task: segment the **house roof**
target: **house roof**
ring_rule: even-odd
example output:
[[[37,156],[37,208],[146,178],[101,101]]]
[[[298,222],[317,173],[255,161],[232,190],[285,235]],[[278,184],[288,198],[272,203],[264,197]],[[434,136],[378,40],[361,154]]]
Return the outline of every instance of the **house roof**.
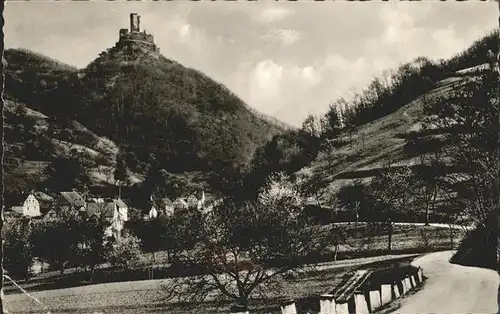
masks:
[[[40,191],[37,191],[33,193],[35,197],[38,201],[43,201],[48,202],[53,201],[53,198],[45,193]]]
[[[177,198],[173,203],[173,205],[178,204],[180,204],[184,206],[186,206],[189,204],[186,202],[187,201],[181,198]]]
[[[11,210],[14,212],[22,214],[24,211],[24,207],[22,206],[13,206],[12,205]]]
[[[82,196],[78,193],[74,191],[70,191],[72,192],[60,192],[61,195],[70,205],[78,207],[80,206],[84,206],[85,204],[85,202]]]
[[[197,206],[198,202],[198,199],[193,195],[192,195],[188,197],[187,201],[188,205],[193,206]]]
[[[23,217],[22,213],[18,213],[17,211],[6,211],[4,214],[4,218],[19,218]]]
[[[116,203],[114,202],[108,202],[98,203],[90,202],[92,203],[87,203],[87,213],[90,217],[94,215],[100,217],[109,218],[113,218],[115,210]]]
[[[166,198],[162,198],[157,202],[163,206],[173,206],[173,203],[170,199],[165,197]]]
[[[215,201],[216,200],[214,196],[212,194],[206,193],[205,194],[205,203],[211,203]]]

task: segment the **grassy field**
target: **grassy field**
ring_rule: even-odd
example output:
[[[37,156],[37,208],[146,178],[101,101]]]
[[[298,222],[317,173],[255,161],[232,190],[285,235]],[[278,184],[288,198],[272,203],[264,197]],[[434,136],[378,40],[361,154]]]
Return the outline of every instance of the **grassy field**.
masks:
[[[278,295],[269,296],[269,300],[257,300],[254,305],[256,313],[271,310],[281,296],[289,296],[299,299],[297,306],[302,309],[318,303],[315,296],[332,290],[348,277],[349,273],[357,269],[364,268],[379,269],[385,267],[393,267],[395,258],[399,267],[406,265],[418,254],[433,251],[450,249],[449,228],[426,226],[394,226],[392,256],[380,256],[386,254],[387,238],[380,230],[370,230],[363,226],[355,228],[352,224],[348,229],[348,242],[339,248],[338,261],[332,263],[333,255],[326,256],[324,261],[319,261],[315,270],[299,278],[291,279],[285,282]],[[169,279],[148,280],[148,270],[144,267],[122,273],[114,273],[104,269],[97,272],[94,283],[102,283],[92,285],[85,281],[88,277],[86,273],[70,271],[61,276],[56,272],[42,274],[21,285],[50,308],[52,313],[89,313],[89,310],[107,313],[187,313],[199,313],[199,309],[188,310],[185,304],[168,302],[161,286]],[[7,309],[17,313],[28,313],[33,309],[32,313],[41,310],[41,306],[23,294],[19,294],[19,290],[10,284],[3,288],[7,298]],[[203,306],[203,313],[227,313],[229,304],[222,302],[219,310],[214,303],[207,302]],[[166,255],[163,251],[156,254],[156,263],[166,262]],[[165,278],[165,269],[158,266],[154,278]],[[454,245],[458,243],[462,235],[455,230]]]
[[[451,243],[449,228],[427,226],[394,226],[394,233],[392,237],[392,251],[387,251],[387,236],[383,230],[369,229],[363,225],[355,226],[345,226],[347,234],[347,242],[338,247],[337,260],[347,260],[393,254],[409,254],[422,253],[455,248],[463,236],[458,230],[454,231],[453,247]],[[37,275],[28,281],[20,283],[23,288],[29,291],[39,291],[75,287],[92,284],[89,281],[90,275],[86,272],[68,268],[62,276],[57,270]],[[127,281],[138,281],[150,279],[148,270],[151,265],[151,254],[144,254],[138,267],[124,271],[113,270],[105,265],[94,273],[93,284]],[[172,275],[172,271],[168,269],[166,252],[155,252],[154,279],[166,278]],[[333,262],[335,247],[331,245],[330,253],[318,258],[317,263]],[[5,294],[17,293],[20,291],[7,281],[4,291]]]
[[[52,313],[91,313],[95,312],[112,313],[228,313],[231,302],[205,302],[197,308],[189,308],[185,303],[168,301],[163,287],[169,280],[158,280],[113,283],[37,292],[32,294]],[[417,255],[398,257],[392,256],[357,260],[355,264],[347,264],[342,262],[323,264],[315,270],[305,273],[301,277],[288,280],[282,284],[282,288],[274,295],[269,295],[266,300],[259,299],[252,302],[252,313],[279,313],[278,300],[283,296],[291,297],[297,300],[297,308],[301,313],[308,308],[313,310],[319,306],[318,295],[333,290],[349,277],[351,272],[361,269],[384,269],[408,265]],[[43,307],[24,295],[17,294],[6,296],[6,308],[11,313],[41,313]]]
[[[437,87],[426,94],[405,105],[394,112],[357,128],[351,135],[344,136],[350,143],[338,148],[333,149],[330,154],[320,154],[316,160],[309,166],[300,171],[306,173],[319,173],[330,182],[328,190],[332,192],[338,191],[342,186],[352,183],[353,178],[368,179],[372,176],[371,172],[380,168],[390,161],[396,165],[414,165],[417,161],[419,156],[408,156],[403,149],[406,143],[404,134],[421,130],[423,119],[425,115],[423,111],[423,96],[436,97],[446,95],[453,89],[455,85],[463,82],[464,78],[460,77],[451,77],[438,83]],[[333,163],[328,162],[333,157]]]

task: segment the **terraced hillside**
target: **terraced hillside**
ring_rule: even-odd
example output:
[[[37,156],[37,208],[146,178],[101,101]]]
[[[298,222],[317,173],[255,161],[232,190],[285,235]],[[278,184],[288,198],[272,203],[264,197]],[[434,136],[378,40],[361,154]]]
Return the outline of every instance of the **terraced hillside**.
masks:
[[[343,144],[339,147],[333,147],[328,151],[320,152],[317,159],[309,166],[298,172],[304,175],[320,174],[330,183],[326,189],[332,192],[338,191],[343,186],[350,184],[355,180],[368,181],[383,167],[388,165],[395,167],[402,165],[414,166],[420,162],[420,154],[409,153],[405,148],[410,135],[418,134],[422,129],[425,116],[423,100],[427,97],[435,97],[446,96],[452,89],[457,88],[463,83],[466,77],[478,73],[477,70],[485,69],[488,65],[481,66],[463,70],[437,83],[436,88],[421,96],[392,113],[369,123],[359,126],[349,134],[345,132],[341,137]]]

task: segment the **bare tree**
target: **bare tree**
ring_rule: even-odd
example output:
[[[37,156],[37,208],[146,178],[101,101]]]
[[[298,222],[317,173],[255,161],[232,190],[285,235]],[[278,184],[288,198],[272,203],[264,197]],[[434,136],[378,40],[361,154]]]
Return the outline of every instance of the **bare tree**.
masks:
[[[412,208],[415,196],[413,192],[414,181],[412,180],[413,172],[409,166],[393,167],[386,166],[377,177],[374,178],[367,190],[368,198],[372,200],[373,206],[372,208],[374,217],[379,217],[385,226],[388,234],[388,251],[392,251],[392,240],[394,219],[396,215],[408,213]]]
[[[429,116],[426,123],[433,128],[441,130],[447,137],[448,143],[442,147],[442,153],[448,164],[454,167],[455,171],[449,171],[444,176],[444,180],[447,184],[448,194],[461,199],[462,210],[479,225],[485,225],[490,212],[495,206],[495,183],[497,179],[498,167],[495,153],[498,125],[496,118],[497,110],[495,102],[496,96],[496,87],[491,73],[486,73],[480,77],[468,78],[463,85],[451,92],[447,97],[431,98],[426,99],[425,109]]]
[[[190,265],[197,265],[199,276],[173,280],[165,287],[169,296],[174,296],[190,302],[201,302],[210,298],[231,300],[247,308],[250,299],[256,296],[267,297],[278,292],[282,281],[287,275],[303,271],[311,261],[320,254],[324,253],[331,242],[328,238],[331,230],[317,228],[309,225],[297,197],[298,193],[289,185],[279,186],[279,180],[270,183],[261,194],[260,202],[244,203],[237,203],[227,200],[203,217],[199,243],[195,249],[180,254],[177,261]]]

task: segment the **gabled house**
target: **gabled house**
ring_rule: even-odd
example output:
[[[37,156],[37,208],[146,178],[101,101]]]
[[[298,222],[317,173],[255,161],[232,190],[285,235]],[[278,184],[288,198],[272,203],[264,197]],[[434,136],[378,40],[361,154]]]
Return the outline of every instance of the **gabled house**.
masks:
[[[38,201],[40,205],[40,211],[43,217],[51,208],[54,200],[52,197],[45,193],[40,191],[37,191],[33,193],[35,197]]]
[[[158,200],[157,204],[157,208],[160,212],[162,214],[166,214],[164,215],[170,216],[174,214],[174,205],[172,201],[168,198],[165,197]]]
[[[84,199],[78,192],[74,191],[69,191],[67,192],[60,192],[53,203],[53,207],[61,209],[80,211],[85,211],[86,203]]]
[[[11,210],[25,217],[37,217],[41,216],[40,208],[40,204],[36,197],[35,197],[34,193],[29,193],[20,206],[13,206]]]
[[[222,203],[223,199],[216,199],[212,197],[209,198],[208,197],[202,210],[205,214],[211,211],[217,206]]]
[[[96,199],[86,203],[86,207],[87,219],[96,219],[101,220],[108,224],[108,225],[105,231],[105,236],[119,238],[124,227],[124,223],[128,220],[128,206],[120,199],[114,200],[110,200]]]
[[[175,211],[173,202],[168,198],[164,197],[166,198],[161,198],[154,200],[151,197],[151,201],[152,203],[151,208],[146,218],[147,219],[153,219],[159,216],[160,215],[171,216],[173,215]]]
[[[189,209],[197,209],[199,204],[197,199],[196,196],[192,195],[188,197],[186,201]]]
[[[188,204],[186,200],[182,198],[178,198],[174,200],[173,205],[174,211],[181,210],[189,209],[188,208]]]

